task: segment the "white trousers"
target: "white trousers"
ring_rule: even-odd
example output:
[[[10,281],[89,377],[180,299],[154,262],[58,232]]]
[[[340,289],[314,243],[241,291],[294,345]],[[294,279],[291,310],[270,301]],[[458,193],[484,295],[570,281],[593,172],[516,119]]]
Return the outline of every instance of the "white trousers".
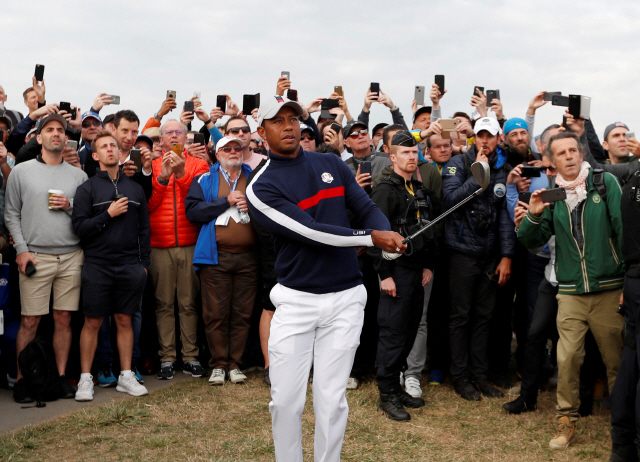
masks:
[[[364,316],[364,308],[367,296],[363,284],[337,293],[315,294],[294,290],[277,284],[270,293],[271,300],[277,309],[271,323],[268,348],[270,364],[271,396],[270,408],[276,460],[282,462],[303,462],[301,422],[310,370],[312,363],[314,367],[313,391],[315,422],[314,458],[316,462],[339,462],[348,415],[348,404],[345,396],[347,383],[360,337]]]

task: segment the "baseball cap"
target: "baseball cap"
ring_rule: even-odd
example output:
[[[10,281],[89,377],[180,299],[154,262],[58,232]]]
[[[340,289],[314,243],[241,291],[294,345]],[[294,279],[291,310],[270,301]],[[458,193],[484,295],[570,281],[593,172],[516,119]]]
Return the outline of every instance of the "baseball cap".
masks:
[[[348,137],[351,130],[356,126],[360,126],[368,129],[368,125],[356,119],[348,122],[343,129],[343,137],[346,138]]]
[[[401,130],[396,132],[392,138],[391,143],[392,146],[399,146],[412,147],[417,145],[416,139],[409,131],[405,130]]]
[[[282,108],[287,106],[293,108],[298,116],[301,116],[304,112],[300,104],[296,102],[279,95],[274,95],[274,96],[265,98],[261,103],[258,112],[258,125],[262,125],[264,120],[269,120],[275,117]]]
[[[381,128],[383,128],[387,126],[389,124],[385,123],[379,123],[375,125],[371,133],[373,135]]]
[[[103,120],[103,125],[105,125],[109,123],[113,123],[115,118],[115,114],[109,114],[111,115],[107,115]]]
[[[627,125],[622,122],[616,122],[609,125],[605,128],[603,141],[607,141],[607,137],[610,132],[611,131],[616,128],[621,127],[625,128],[628,132],[629,129]]]
[[[153,147],[153,141],[149,136],[144,134],[139,134],[136,140],[136,144],[139,141],[144,141],[148,143],[149,145],[149,149],[152,149]]]
[[[158,137],[160,137],[160,131],[159,127],[150,127],[146,129],[143,134],[151,138]]]
[[[503,128],[505,136],[511,131],[515,129],[524,129],[528,131],[528,125],[526,121],[520,118],[509,118],[505,123]]]
[[[37,133],[40,134],[43,128],[49,123],[53,121],[57,121],[60,122],[65,130],[66,132],[68,125],[66,119],[61,115],[57,113],[53,113],[42,119],[38,127]]]
[[[300,126],[300,131],[308,130],[313,132],[313,128],[305,124],[301,123]]]
[[[91,111],[88,111],[82,114],[82,121],[83,121],[88,118],[94,118],[100,122],[101,124],[102,122],[102,120],[100,116],[96,113]]]
[[[501,129],[497,119],[490,117],[484,117],[477,120],[474,127],[474,134],[478,134],[480,131],[485,130],[489,132],[493,137],[500,133]]]
[[[220,150],[222,148],[231,142],[236,142],[240,144],[240,146],[243,146],[243,142],[241,140],[237,138],[223,137],[217,142],[216,147],[216,151]]]
[[[7,127],[10,131],[12,127],[12,123],[11,121],[8,117],[4,116],[0,116],[0,122],[4,123]]]
[[[414,113],[413,117],[413,121],[414,123],[418,116],[424,113],[432,113],[432,107],[430,106],[423,106],[425,107],[421,107]]]

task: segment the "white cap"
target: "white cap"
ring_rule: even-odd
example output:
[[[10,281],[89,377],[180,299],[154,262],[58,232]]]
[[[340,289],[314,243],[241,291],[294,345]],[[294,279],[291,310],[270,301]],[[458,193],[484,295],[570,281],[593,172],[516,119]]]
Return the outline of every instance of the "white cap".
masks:
[[[274,96],[265,98],[261,103],[258,112],[258,125],[262,125],[263,121],[273,119],[283,107],[288,106],[294,109],[299,117],[302,115],[304,111],[299,103],[290,100],[280,95],[274,95]]]
[[[237,142],[242,148],[243,144],[243,143],[241,139],[228,137],[223,137],[217,142],[216,147],[216,152],[231,142]]]
[[[474,127],[474,134],[478,134],[480,131],[485,130],[489,132],[493,136],[501,133],[501,128],[496,118],[490,117],[484,117],[477,120]]]

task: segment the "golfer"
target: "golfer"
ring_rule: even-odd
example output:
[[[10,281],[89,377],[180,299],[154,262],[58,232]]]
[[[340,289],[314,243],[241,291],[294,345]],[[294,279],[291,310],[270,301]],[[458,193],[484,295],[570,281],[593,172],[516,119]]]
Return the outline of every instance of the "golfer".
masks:
[[[272,400],[270,404],[276,461],[303,462],[301,421],[310,369],[314,365],[313,394],[314,398],[315,428],[314,456],[316,461],[339,461],[348,414],[345,392],[363,322],[366,293],[358,266],[356,252],[358,246],[377,246],[389,252],[403,253],[406,248],[400,235],[390,231],[390,223],[358,184],[350,170],[338,156],[304,151],[300,146],[299,116],[306,112],[298,103],[279,96],[265,98],[258,111],[258,132],[269,144],[269,160],[245,191],[254,218],[273,233],[277,259],[275,268],[278,275],[278,283],[271,292],[270,297],[276,309],[271,325],[268,349],[270,363],[271,391]],[[348,214],[350,210],[364,229],[356,230],[351,228]]]

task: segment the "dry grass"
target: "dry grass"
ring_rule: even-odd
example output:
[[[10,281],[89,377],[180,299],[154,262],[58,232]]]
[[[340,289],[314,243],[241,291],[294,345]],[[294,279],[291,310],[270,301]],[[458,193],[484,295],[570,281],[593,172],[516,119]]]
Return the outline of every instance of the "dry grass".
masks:
[[[269,395],[258,374],[250,374],[250,384],[212,388],[203,380],[188,380],[139,399],[126,399],[111,404],[75,412],[41,425],[26,428],[0,437],[0,460],[5,461],[119,461],[273,461],[274,455],[268,408]],[[456,396],[450,387],[425,387],[426,408],[411,411],[413,419],[407,423],[393,423],[376,410],[377,391],[374,383],[367,383],[358,390],[347,394],[351,410],[343,450],[343,461],[545,461],[606,460],[610,451],[609,414],[601,410],[579,422],[576,441],[567,451],[551,451],[546,445],[554,433],[554,392],[540,395],[539,411],[511,417],[500,408],[504,400],[486,399],[478,403],[467,402]],[[310,391],[303,421],[303,440],[306,460],[313,460],[313,417]]]

